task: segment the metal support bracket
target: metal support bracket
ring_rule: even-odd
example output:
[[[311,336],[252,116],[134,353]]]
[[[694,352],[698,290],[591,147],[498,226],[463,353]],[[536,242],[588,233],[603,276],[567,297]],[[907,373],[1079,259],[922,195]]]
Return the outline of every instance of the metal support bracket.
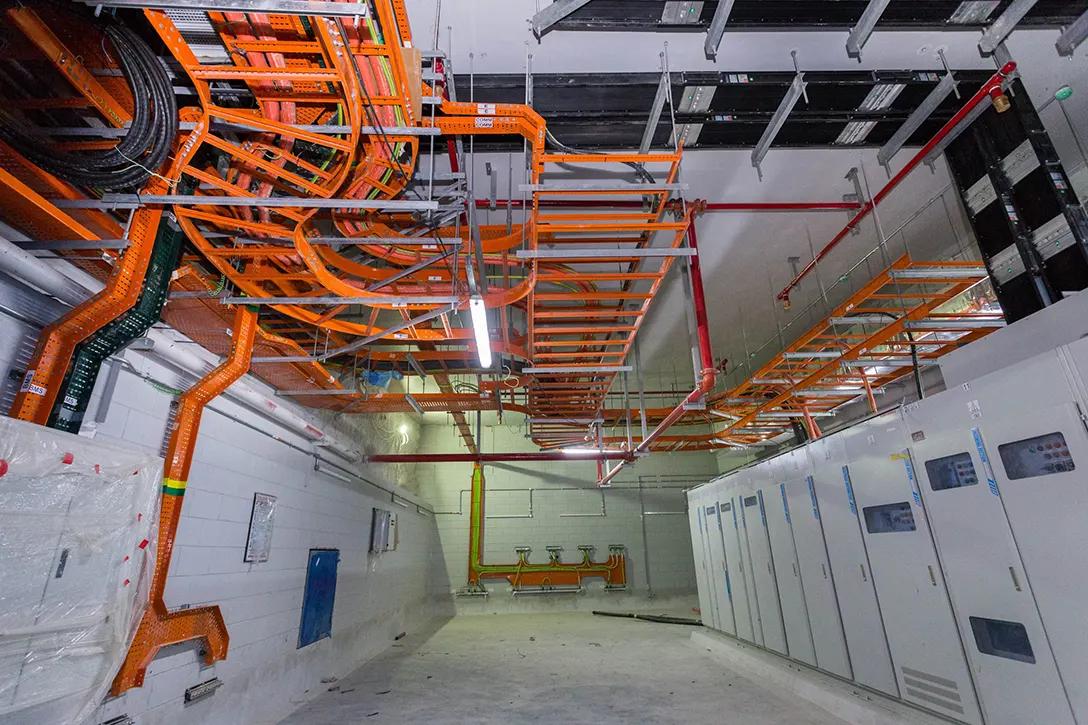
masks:
[[[1055,45],[1059,55],[1065,57],[1072,56],[1077,48],[1088,36],[1088,10],[1080,16],[1070,25],[1065,28]]]
[[[846,48],[848,56],[861,62],[862,49],[868,40],[884,12],[890,4],[890,0],[870,0],[858,22],[851,30],[846,43]]]
[[[1016,26],[1036,4],[1037,0],[1014,0],[1005,11],[984,33],[978,45],[981,54],[985,56],[993,53],[999,44],[1003,42]]]
[[[807,85],[804,80],[804,74],[799,70],[796,51],[791,51],[796,73],[794,79],[771,119],[761,138],[752,152],[751,156],[752,164],[756,169],[761,181],[762,177],[761,163],[770,149],[774,140],[789,116],[797,102],[804,97],[807,104]]]
[[[885,169],[890,179],[891,175],[890,161],[893,157],[906,143],[910,138],[955,89],[956,83],[953,74],[950,70],[942,78],[938,84],[877,153],[877,160]]]
[[[534,15],[530,22],[533,33],[539,39],[557,23],[587,4],[590,0],[556,0],[548,6]]]
[[[640,155],[649,153],[662,114],[669,90],[668,86],[670,81],[669,74],[663,70],[660,80],[639,148]]]
[[[735,0],[720,0],[708,30],[704,45],[704,51],[707,59],[716,59],[717,50],[724,35]]]

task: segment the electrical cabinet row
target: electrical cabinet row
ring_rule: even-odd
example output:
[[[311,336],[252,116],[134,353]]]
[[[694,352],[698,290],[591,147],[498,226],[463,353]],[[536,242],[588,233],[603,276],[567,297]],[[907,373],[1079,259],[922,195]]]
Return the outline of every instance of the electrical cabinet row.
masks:
[[[1088,338],[877,417],[706,484],[688,493],[701,611],[706,626],[884,694],[965,723],[1003,725],[1088,723],[1088,427]]]

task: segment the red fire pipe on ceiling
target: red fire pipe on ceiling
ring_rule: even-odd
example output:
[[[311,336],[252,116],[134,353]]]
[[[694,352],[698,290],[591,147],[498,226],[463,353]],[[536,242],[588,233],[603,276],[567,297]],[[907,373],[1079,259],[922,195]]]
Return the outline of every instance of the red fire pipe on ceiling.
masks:
[[[1000,94],[1002,82],[1016,69],[1016,62],[1009,61],[989,79],[967,102],[899,172],[869,201],[864,204],[860,210],[834,238],[797,275],[776,297],[781,300],[788,303],[790,293],[809,272],[866,217],[874,210],[875,206],[882,202],[925,157],[978,105],[991,97],[995,91]]]

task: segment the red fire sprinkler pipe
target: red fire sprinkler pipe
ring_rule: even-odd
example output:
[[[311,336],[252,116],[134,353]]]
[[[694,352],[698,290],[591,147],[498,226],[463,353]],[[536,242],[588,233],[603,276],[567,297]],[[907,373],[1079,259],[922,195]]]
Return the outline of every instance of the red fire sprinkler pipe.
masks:
[[[776,297],[780,300],[788,303],[790,291],[838,244],[894,190],[923,160],[973,109],[996,93],[1000,95],[1003,81],[1014,72],[1017,66],[1015,62],[1010,61],[989,79],[967,102],[899,172],[869,201],[864,204],[860,210],[834,238],[797,275]]]
[[[694,217],[689,224],[688,233],[689,244],[696,254],[690,258],[692,282],[692,293],[697,326],[700,351],[701,377],[699,385],[661,421],[659,425],[631,452],[630,456],[622,461],[599,481],[598,486],[607,485],[626,464],[634,460],[636,456],[644,452],[670,427],[685,414],[687,405],[700,401],[712,392],[715,384],[717,371],[713,364],[703,283],[698,255],[698,245],[695,230],[695,222]]]

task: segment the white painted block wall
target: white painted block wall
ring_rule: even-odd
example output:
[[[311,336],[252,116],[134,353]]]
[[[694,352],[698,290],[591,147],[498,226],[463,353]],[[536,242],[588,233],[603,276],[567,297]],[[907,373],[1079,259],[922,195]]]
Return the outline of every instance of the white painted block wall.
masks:
[[[476,598],[456,598],[456,612],[525,611],[560,608],[643,607],[674,597],[692,598],[696,588],[683,490],[716,476],[716,460],[710,453],[653,454],[616,477],[612,488],[602,493],[596,486],[596,463],[573,461],[492,464],[485,467],[484,563],[516,563],[515,547],[531,546],[531,563],[547,563],[546,545],[562,545],[564,562],[580,561],[579,545],[595,545],[597,561],[607,559],[609,544],[625,544],[628,560],[628,594],[604,593],[602,580],[588,580],[589,596],[556,595],[515,598],[509,595],[509,585],[499,579],[485,582],[493,594],[486,603]],[[455,592],[467,583],[471,463],[418,464],[415,469],[419,493],[434,507],[448,581],[448,591]],[[510,414],[505,425],[484,425],[482,446],[485,452],[536,451],[513,421],[521,416]],[[463,452],[461,441],[453,425],[423,425],[420,453]],[[646,516],[646,541],[644,546],[641,511],[652,512]],[[638,487],[640,476],[644,487],[640,504]],[[532,518],[528,517],[530,492],[532,488]]]
[[[348,483],[313,470],[313,458],[209,409],[203,416],[166,590],[166,604],[171,608],[220,604],[231,638],[228,658],[206,669],[193,646],[177,646],[153,662],[144,685],[102,705],[92,724],[126,713],[142,725],[275,723],[293,709],[332,686],[320,680],[344,675],[389,646],[399,632],[417,628],[432,614],[433,581],[445,581],[434,516],[392,503],[390,494],[361,482]],[[83,431],[103,441],[159,453],[165,433],[171,397],[128,369],[119,376],[104,422]],[[331,638],[297,650],[298,635],[309,551],[318,547],[341,550]],[[242,561],[254,492],[278,497],[270,561],[248,565]],[[376,556],[368,553],[372,510],[375,506],[398,513],[399,549]],[[222,397],[211,406],[301,446],[301,439]],[[137,370],[175,388],[187,384],[173,371],[136,353],[124,355]],[[184,706],[184,689],[214,677],[226,684],[208,700]],[[92,414],[102,400],[103,373],[91,405]],[[415,500],[406,492],[403,503]]]

